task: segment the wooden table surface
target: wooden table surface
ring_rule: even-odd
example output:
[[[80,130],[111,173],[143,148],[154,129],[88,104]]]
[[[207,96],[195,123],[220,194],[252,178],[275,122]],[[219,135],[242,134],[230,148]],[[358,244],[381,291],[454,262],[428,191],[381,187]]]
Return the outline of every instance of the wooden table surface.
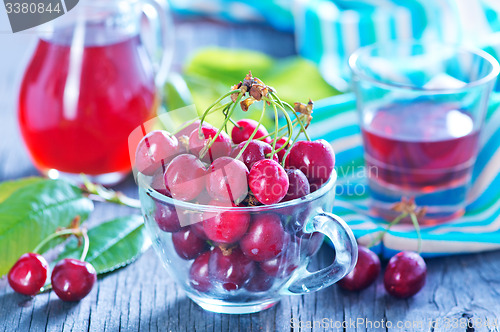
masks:
[[[0,279],[0,331],[136,331],[311,331],[336,330],[357,331],[387,330],[395,331],[500,331],[500,252],[448,257],[427,260],[428,272],[427,283],[422,291],[412,299],[400,300],[387,296],[380,277],[375,285],[359,293],[347,293],[335,285],[322,291],[304,296],[284,297],[278,305],[261,313],[246,315],[225,315],[206,312],[189,300],[175,284],[161,264],[151,248],[133,264],[120,270],[101,277],[91,293],[79,303],[62,303],[53,293],[43,294],[33,299],[13,293],[5,278]],[[23,64],[19,59],[25,58],[34,35],[14,35],[2,33],[0,39],[3,50],[0,57],[0,180],[12,179],[37,174],[24,149],[17,127],[15,112],[16,87]],[[279,57],[294,54],[293,36],[267,28],[244,25],[232,25],[203,21],[179,20],[177,24],[176,64],[178,68],[195,49],[209,45],[253,48]],[[133,212],[129,208],[98,204],[90,222],[95,223]],[[326,265],[331,261],[333,250],[324,245],[313,265]],[[117,187],[132,196],[137,196],[135,183],[130,178]],[[473,328],[464,326],[462,318],[471,318],[477,325]]]

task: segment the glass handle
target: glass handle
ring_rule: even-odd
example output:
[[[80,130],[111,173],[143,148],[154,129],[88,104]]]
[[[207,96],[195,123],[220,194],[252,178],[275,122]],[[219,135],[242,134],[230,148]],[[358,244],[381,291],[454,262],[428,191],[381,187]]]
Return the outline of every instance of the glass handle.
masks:
[[[334,245],[336,256],[332,264],[318,271],[312,273],[307,271],[305,268],[298,271],[284,287],[281,293],[285,295],[291,295],[302,294],[320,290],[331,285],[341,279],[353,269],[357,261],[357,243],[351,230],[344,220],[334,214],[323,212],[319,212],[306,227],[306,230],[313,232],[318,232],[322,233],[328,237]]]
[[[174,26],[169,7],[168,1],[163,1],[162,6],[155,0],[142,0],[142,11],[152,26],[158,23],[160,28],[159,35],[154,32],[156,47],[151,55],[156,66],[156,75],[155,82],[160,91],[167,80],[167,78],[173,59],[173,53],[175,41]]]

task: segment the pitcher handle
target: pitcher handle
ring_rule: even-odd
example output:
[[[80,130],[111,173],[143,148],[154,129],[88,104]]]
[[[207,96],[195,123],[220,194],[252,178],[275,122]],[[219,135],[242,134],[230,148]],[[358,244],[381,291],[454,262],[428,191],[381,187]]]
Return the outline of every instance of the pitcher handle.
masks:
[[[173,21],[170,13],[170,9],[168,1],[164,1],[164,6],[160,5],[156,0],[142,0],[142,10],[145,16],[154,26],[154,22],[150,14],[147,10],[147,5],[151,6],[151,8],[155,10],[160,28],[160,36],[155,35],[156,43],[156,48],[151,55],[156,66],[156,75],[155,82],[157,87],[162,90],[163,85],[166,83],[168,74],[172,63],[174,51],[175,38]],[[158,60],[158,54],[161,54],[160,60]]]

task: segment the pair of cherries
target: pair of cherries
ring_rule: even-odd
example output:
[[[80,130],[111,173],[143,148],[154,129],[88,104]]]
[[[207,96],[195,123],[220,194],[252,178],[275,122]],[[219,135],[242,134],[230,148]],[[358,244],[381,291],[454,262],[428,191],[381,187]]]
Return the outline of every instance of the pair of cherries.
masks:
[[[416,294],[421,290],[425,283],[427,271],[426,265],[424,260],[418,253],[409,251],[404,251],[397,254],[390,259],[384,273],[384,285],[387,292],[393,296],[399,298],[407,298]],[[362,246],[358,246],[358,260],[353,270],[339,282],[340,287],[350,291],[358,291],[366,288],[374,283],[381,271],[381,266],[379,258],[374,252],[367,248]]]
[[[51,284],[54,291],[59,298],[64,301],[79,301],[89,294],[93,287],[96,281],[96,272],[93,266],[87,262],[75,259],[66,258],[57,263],[54,267],[51,276]],[[49,266],[44,257],[37,253],[24,253],[18,260],[10,270],[8,274],[8,281],[13,290],[21,294],[32,296],[36,295],[45,284],[48,276]]]

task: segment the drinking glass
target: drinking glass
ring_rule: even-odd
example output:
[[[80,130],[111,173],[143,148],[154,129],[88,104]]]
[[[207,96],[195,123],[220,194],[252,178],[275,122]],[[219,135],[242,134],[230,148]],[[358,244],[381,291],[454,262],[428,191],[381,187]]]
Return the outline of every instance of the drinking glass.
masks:
[[[350,57],[349,64],[352,71],[354,91],[357,99],[372,206],[375,213],[389,220],[397,215],[390,208],[403,197],[415,199],[417,206],[427,206],[427,213],[421,221],[430,224],[438,223],[455,218],[463,214],[472,171],[478,151],[478,142],[488,103],[489,96],[499,72],[499,64],[493,57],[482,51],[454,45],[409,43],[398,43],[394,42],[368,46],[358,50]]]
[[[22,135],[35,166],[44,174],[52,178],[65,177],[78,179],[80,173],[86,173],[93,181],[107,184],[116,183],[131,171],[128,152],[128,137],[131,131],[154,115],[160,99],[158,89],[164,82],[172,55],[172,25],[167,10],[153,0],[130,1],[126,0],[85,0],[65,15],[40,27],[38,43],[24,75],[19,95],[18,117]],[[145,36],[144,29],[149,26],[159,26],[158,33]],[[145,40],[154,50],[148,50],[142,37],[149,37]]]
[[[298,295],[323,289],[339,280],[352,270],[357,260],[357,244],[352,232],[345,222],[336,215],[331,214],[335,195],[336,174],[334,170],[329,181],[318,190],[304,197],[286,202],[266,206],[232,207],[211,206],[179,201],[162,194],[156,176],[147,176],[141,173],[137,174],[139,193],[146,228],[151,238],[156,252],[171,276],[193,301],[206,310],[222,313],[232,313],[236,314],[256,312],[266,309],[277,303],[282,295]],[[252,260],[243,255],[240,240],[230,244],[224,244],[207,241],[196,249],[195,255],[186,257],[182,250],[174,244],[173,236],[178,236],[180,232],[193,232],[197,237],[206,238],[203,225],[212,218],[229,218],[231,215],[234,224],[265,218],[265,223],[281,223],[284,231],[283,243],[280,247],[278,256],[264,260]],[[333,243],[335,250],[333,261],[329,266],[314,272],[308,272],[307,267],[311,257],[315,255],[323,242],[324,235]],[[185,239],[188,233],[180,233]]]

